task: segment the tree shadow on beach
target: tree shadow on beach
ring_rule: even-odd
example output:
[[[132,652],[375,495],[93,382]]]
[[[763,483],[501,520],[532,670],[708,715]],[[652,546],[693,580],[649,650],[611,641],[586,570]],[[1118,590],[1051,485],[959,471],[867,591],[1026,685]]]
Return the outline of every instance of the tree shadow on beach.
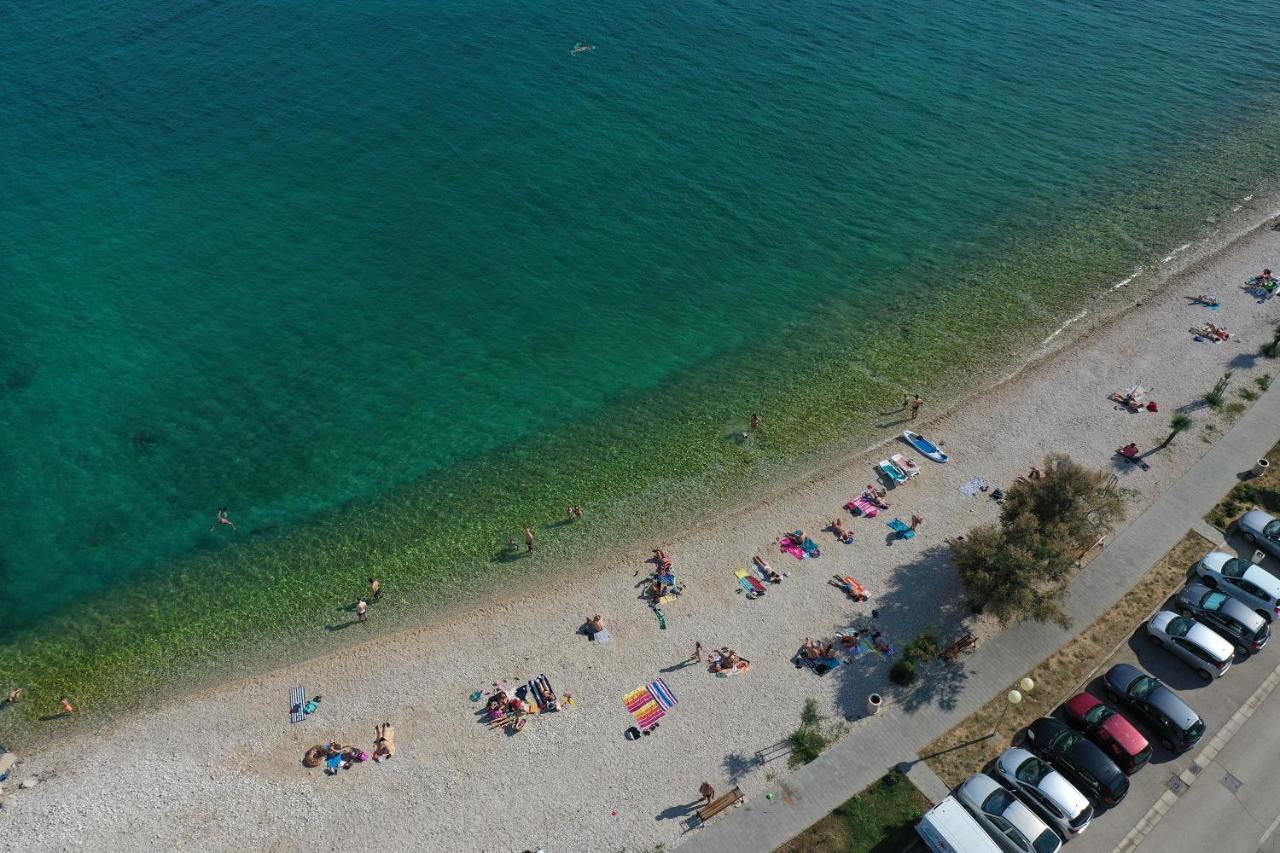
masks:
[[[945,711],[954,708],[969,671],[962,665],[946,665],[938,661],[923,666],[913,684],[907,687],[894,686],[888,679],[889,666],[901,657],[901,649],[921,632],[930,629],[937,631],[940,650],[944,650],[966,632],[965,624],[972,611],[962,592],[948,545],[930,545],[908,563],[896,569],[890,576],[885,590],[870,590],[872,598],[861,606],[868,610],[862,624],[884,634],[897,650],[887,657],[867,652],[834,672],[841,682],[838,694],[839,708],[848,721],[865,715],[869,693],[891,694],[896,704],[908,712],[934,704]]]

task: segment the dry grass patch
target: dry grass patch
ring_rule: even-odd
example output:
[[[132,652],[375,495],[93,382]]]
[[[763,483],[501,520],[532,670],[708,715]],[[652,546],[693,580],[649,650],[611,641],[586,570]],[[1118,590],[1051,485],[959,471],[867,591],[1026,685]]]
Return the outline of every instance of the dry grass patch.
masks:
[[[1206,522],[1224,531],[1244,512],[1255,507],[1263,509],[1274,515],[1280,514],[1280,442],[1265,455],[1271,465],[1262,476],[1238,483],[1205,517]]]
[[[1004,736],[988,737],[1008,703],[1002,692],[964,721],[925,747],[920,754],[948,785],[955,786],[966,780],[1007,748],[1008,734],[1047,714],[1078,687],[1132,632],[1135,626],[1167,599],[1186,579],[1189,566],[1212,549],[1212,542],[1190,530],[1179,543],[1162,557],[1116,604],[1075,638],[1044,660],[1028,674],[1038,683],[1035,690],[1007,712],[1001,727]]]

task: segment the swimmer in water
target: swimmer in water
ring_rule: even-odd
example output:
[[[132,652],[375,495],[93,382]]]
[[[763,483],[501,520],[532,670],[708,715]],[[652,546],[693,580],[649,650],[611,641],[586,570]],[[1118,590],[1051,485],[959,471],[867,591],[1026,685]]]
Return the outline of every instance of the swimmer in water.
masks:
[[[219,525],[225,525],[230,526],[232,530],[237,529],[228,516],[228,508],[225,507],[218,510],[216,519],[210,530],[211,534]]]
[[[593,45],[584,45],[580,43],[576,43],[574,47],[571,51],[572,55],[593,51],[596,47]]]

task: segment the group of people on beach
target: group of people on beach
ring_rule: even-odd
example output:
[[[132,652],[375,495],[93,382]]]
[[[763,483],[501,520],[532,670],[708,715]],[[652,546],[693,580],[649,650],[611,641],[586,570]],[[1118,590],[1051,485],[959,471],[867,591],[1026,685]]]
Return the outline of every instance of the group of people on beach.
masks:
[[[324,765],[326,775],[335,776],[341,770],[348,770],[358,763],[363,763],[371,759],[375,762],[380,763],[393,757],[395,750],[395,729],[388,721],[375,726],[375,739],[371,753],[355,745],[344,745],[336,741],[308,748],[303,760],[304,766],[312,768]]]

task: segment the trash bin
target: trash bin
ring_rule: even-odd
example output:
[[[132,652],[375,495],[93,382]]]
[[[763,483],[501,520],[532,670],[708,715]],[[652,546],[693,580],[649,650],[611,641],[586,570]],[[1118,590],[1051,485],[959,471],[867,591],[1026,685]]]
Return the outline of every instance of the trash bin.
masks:
[[[1256,462],[1251,471],[1252,476],[1257,477],[1263,475],[1269,467],[1269,460],[1262,458]]]
[[[883,699],[881,694],[873,693],[868,696],[866,711],[867,715],[876,715],[881,709],[883,705]]]

